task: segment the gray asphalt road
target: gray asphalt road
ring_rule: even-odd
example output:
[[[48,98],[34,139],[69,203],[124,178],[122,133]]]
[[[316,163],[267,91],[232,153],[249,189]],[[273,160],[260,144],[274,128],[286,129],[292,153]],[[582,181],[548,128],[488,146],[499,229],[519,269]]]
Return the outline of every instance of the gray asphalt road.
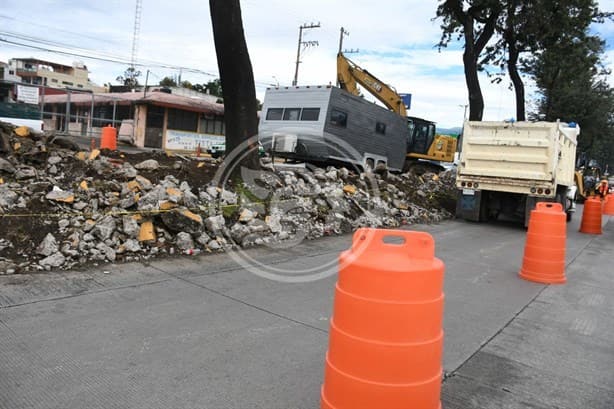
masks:
[[[147,264],[110,265],[85,271],[0,278],[0,408],[318,408],[324,358],[335,277],[298,284],[271,281],[244,270],[225,254],[157,261]],[[561,286],[546,286],[522,281],[516,276],[521,265],[525,233],[521,227],[507,224],[476,224],[454,221],[434,226],[416,226],[434,235],[437,256],[446,262],[445,346],[444,367],[447,375],[442,394],[444,408],[614,408],[614,317],[614,274],[609,263],[614,247],[614,226],[605,220],[605,235],[597,237],[577,233],[577,221],[569,226],[567,247],[568,283]],[[249,252],[250,257],[289,272],[333,261],[350,244],[350,235],[307,242],[293,248],[276,250],[256,249]]]

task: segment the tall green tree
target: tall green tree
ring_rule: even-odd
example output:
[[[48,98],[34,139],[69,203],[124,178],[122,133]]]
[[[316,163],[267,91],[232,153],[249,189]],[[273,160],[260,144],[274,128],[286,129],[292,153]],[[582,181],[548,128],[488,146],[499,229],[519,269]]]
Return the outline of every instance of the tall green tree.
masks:
[[[126,86],[133,88],[133,89],[139,86],[138,78],[142,73],[134,67],[130,67],[125,70],[123,75],[117,77],[116,80]]]
[[[193,84],[193,89],[199,92],[208,94],[220,97],[224,97],[223,96],[222,88],[220,79],[215,79],[203,84]]]
[[[531,117],[553,121],[560,120],[568,122],[577,122],[582,127],[578,145],[578,152],[586,152],[591,156],[602,161],[612,163],[614,159],[614,99],[614,91],[607,82],[608,70],[603,67],[602,60],[604,43],[599,37],[591,35],[587,27],[584,37],[560,39],[551,44],[528,63],[526,69],[534,78],[538,91],[536,110]]]
[[[442,34],[439,44],[440,49],[447,46],[454,39],[464,39],[464,45],[463,60],[465,77],[469,98],[469,120],[482,120],[484,108],[484,101],[478,76],[480,56],[495,32],[496,24],[503,7],[499,0],[443,0],[438,7],[436,17],[442,20],[441,26]]]
[[[493,65],[501,67],[501,72],[495,75],[494,81],[499,82],[503,79],[500,75],[505,72],[509,75],[516,96],[516,118],[521,121],[526,119],[524,82],[521,75],[524,67],[549,47],[566,39],[574,39],[581,42],[585,35],[585,31],[591,23],[602,22],[609,15],[600,11],[596,1],[592,0],[504,0],[502,4],[502,9],[496,27],[496,35],[497,41],[487,46],[480,64],[483,68]]]
[[[163,79],[159,81],[159,85],[161,86],[168,87],[176,87],[177,85],[177,83],[175,79],[171,77],[167,76],[163,78]]]
[[[226,152],[233,152],[242,142],[258,134],[257,101],[252,67],[245,39],[240,4],[239,0],[209,0],[210,8],[217,59],[224,102],[224,114],[226,138]],[[258,149],[252,149],[250,154],[244,157],[241,164],[251,169],[259,168]]]

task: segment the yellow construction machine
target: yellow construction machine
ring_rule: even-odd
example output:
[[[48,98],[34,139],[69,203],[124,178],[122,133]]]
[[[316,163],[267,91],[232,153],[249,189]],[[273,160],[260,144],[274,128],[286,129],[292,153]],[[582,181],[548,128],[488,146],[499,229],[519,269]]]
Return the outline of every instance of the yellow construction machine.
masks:
[[[603,174],[600,164],[594,159],[589,159],[585,152],[583,152],[578,155],[578,160],[576,164],[575,181],[577,187],[576,196],[576,201],[582,202],[591,196],[598,194],[597,190],[603,178],[607,179],[610,173],[606,170]]]
[[[361,95],[358,85],[362,87],[376,98],[389,109],[406,118],[408,122],[407,151],[406,163],[404,169],[406,171],[413,167],[423,169],[435,167],[444,168],[433,162],[453,162],[457,146],[457,139],[449,136],[436,134],[435,123],[421,118],[407,116],[406,104],[402,96],[391,86],[386,84],[373,75],[350,60],[341,52],[337,54],[337,80],[340,88],[356,96]]]

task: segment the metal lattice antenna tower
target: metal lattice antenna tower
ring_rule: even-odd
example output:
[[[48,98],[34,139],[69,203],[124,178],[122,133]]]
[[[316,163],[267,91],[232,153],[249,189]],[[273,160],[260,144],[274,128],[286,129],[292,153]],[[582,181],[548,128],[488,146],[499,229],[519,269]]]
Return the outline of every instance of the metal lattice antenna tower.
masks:
[[[138,38],[140,30],[141,19],[142,5],[142,0],[136,0],[135,14],[134,25],[133,37],[131,57],[131,66],[133,73],[135,70],[136,57],[138,49]]]

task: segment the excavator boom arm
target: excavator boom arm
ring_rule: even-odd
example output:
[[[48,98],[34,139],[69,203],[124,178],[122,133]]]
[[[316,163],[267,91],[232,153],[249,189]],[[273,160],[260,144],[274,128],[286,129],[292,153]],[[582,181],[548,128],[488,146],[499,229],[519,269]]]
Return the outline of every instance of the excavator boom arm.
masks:
[[[404,117],[407,115],[406,108],[400,95],[390,86],[382,82],[376,77],[358,66],[341,53],[337,54],[337,68],[339,87],[355,95],[361,95],[357,85],[359,84],[386,106],[388,108]]]

